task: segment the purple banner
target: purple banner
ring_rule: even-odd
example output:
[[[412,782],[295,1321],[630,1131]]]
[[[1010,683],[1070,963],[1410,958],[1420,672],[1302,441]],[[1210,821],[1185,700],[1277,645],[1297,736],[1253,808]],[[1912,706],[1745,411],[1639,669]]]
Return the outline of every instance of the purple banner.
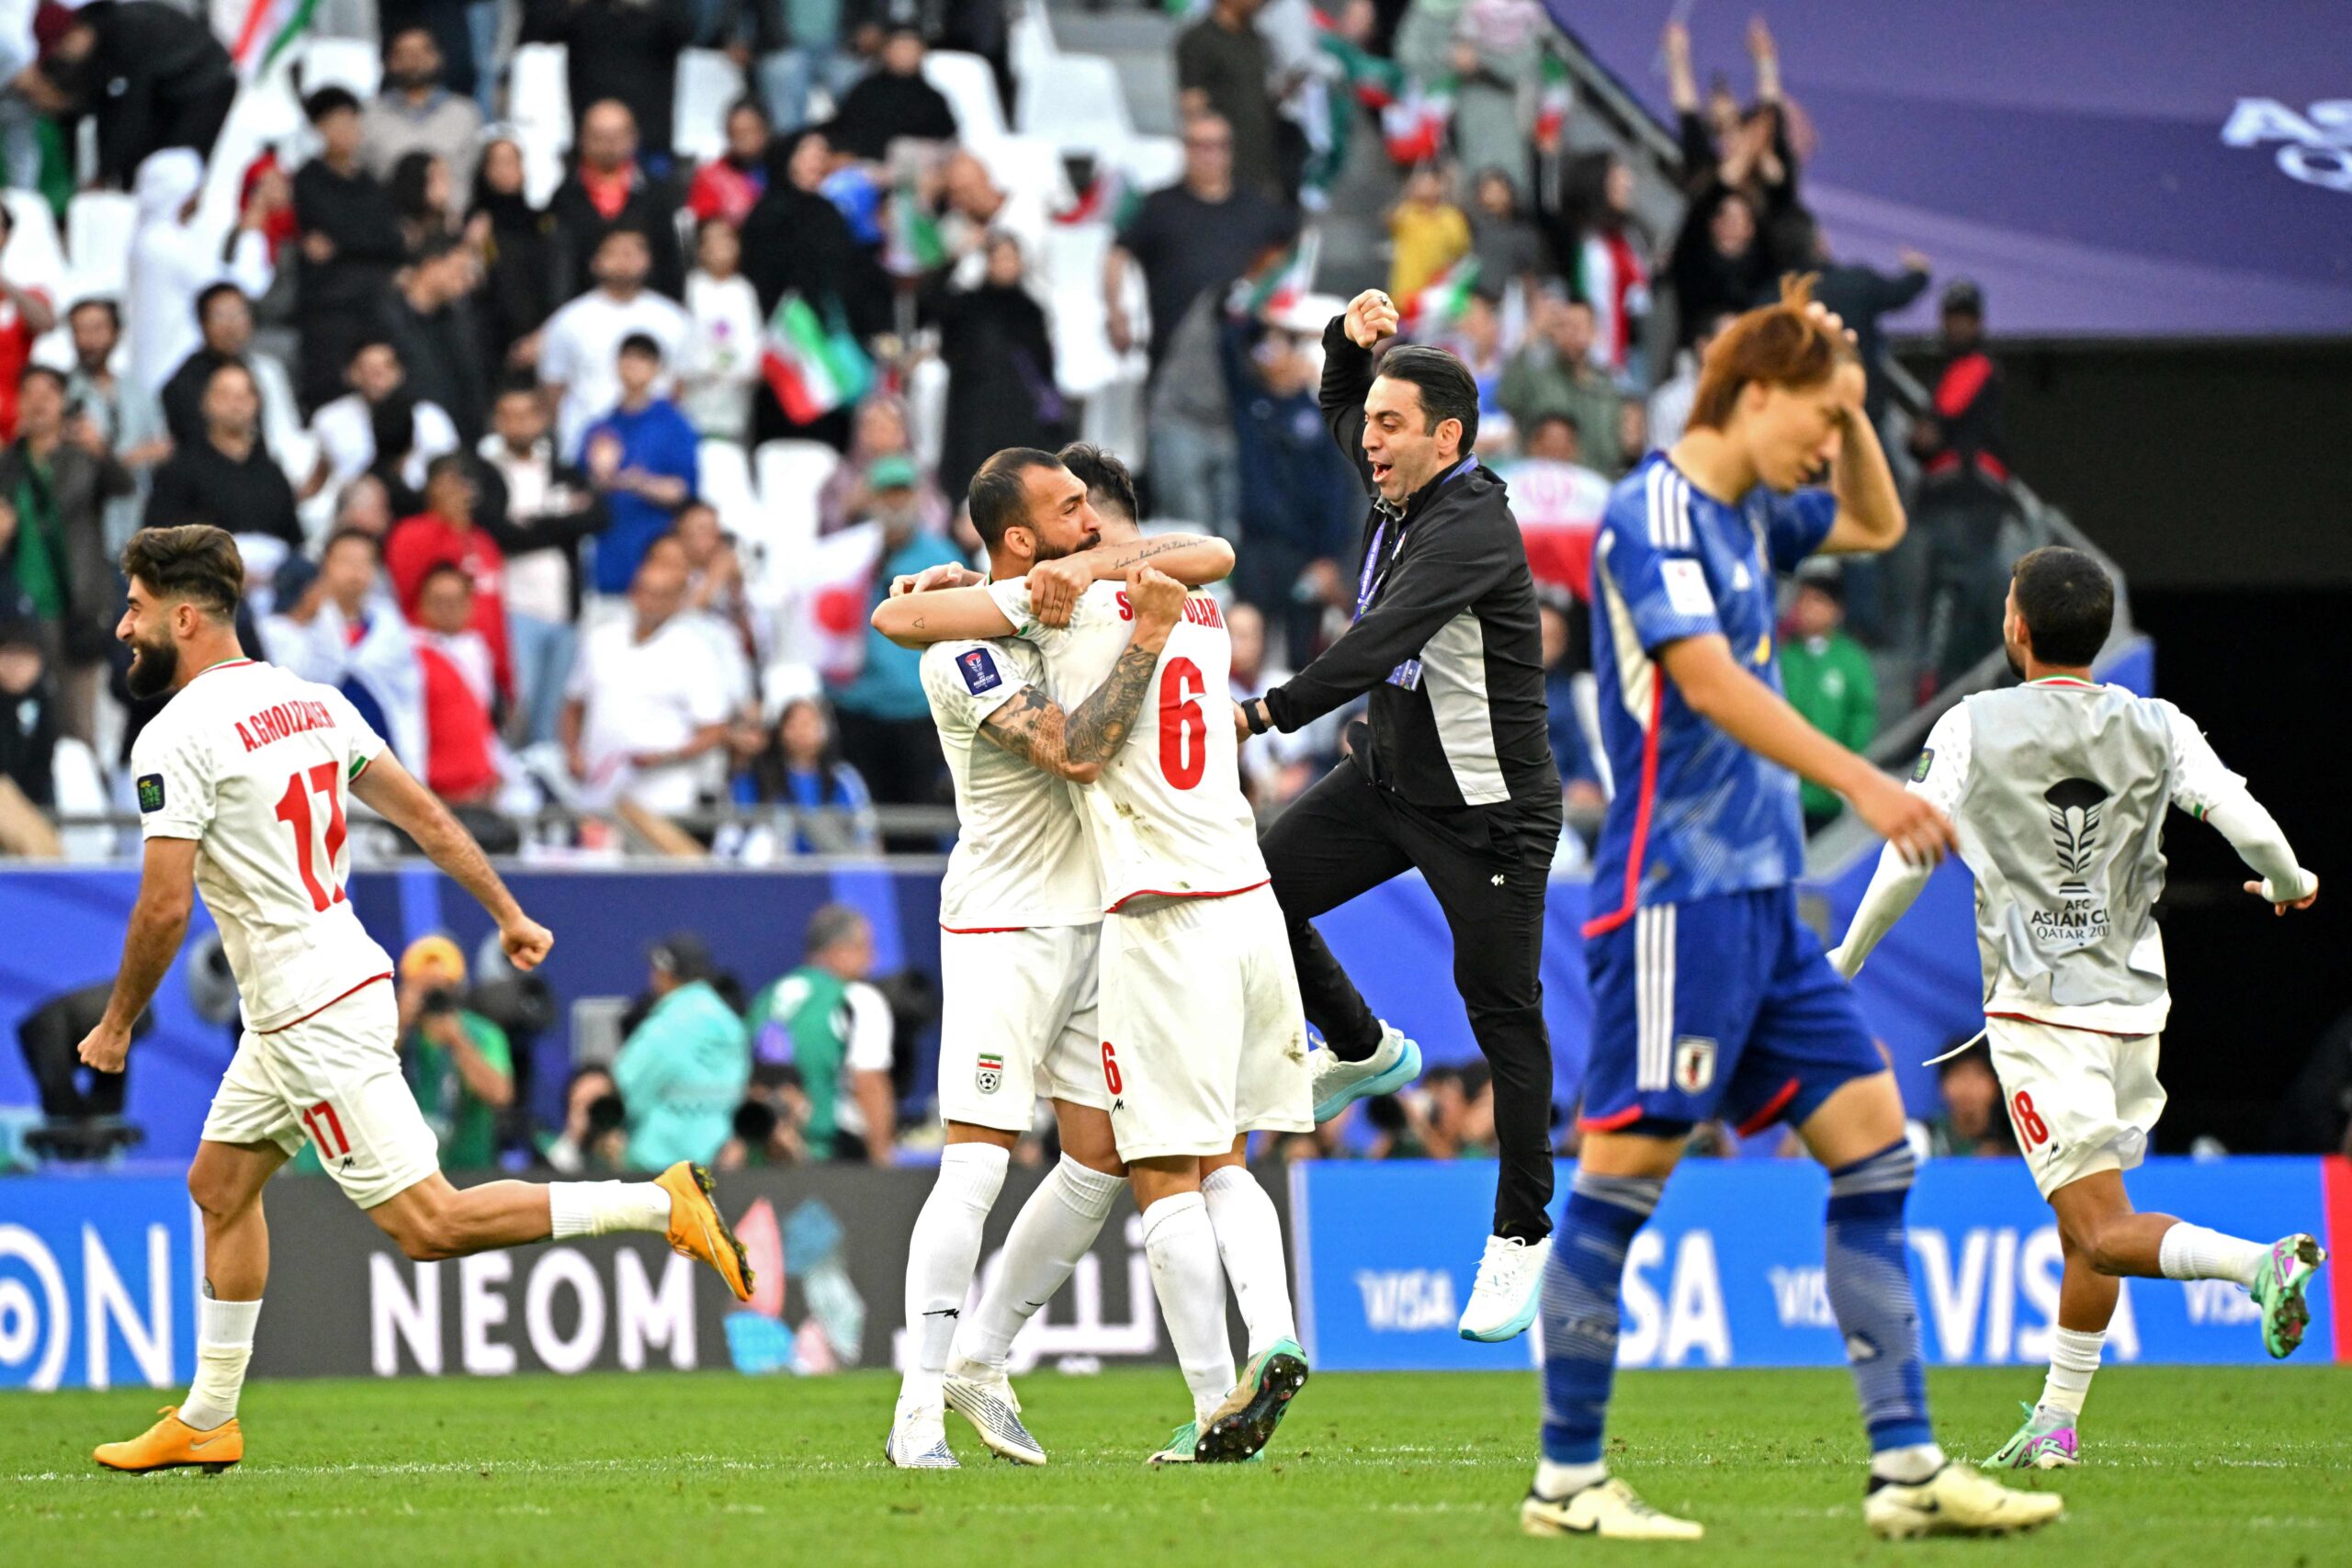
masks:
[[[1928,253],[1939,278],[1970,276],[1985,288],[1989,326],[2002,337],[2297,337],[2352,334],[2352,6],[2316,3],[2215,6],[2194,0],[2085,0],[2062,6],[1953,6],[1946,0],[1822,0],[1770,10],[1803,164],[1802,192],[1841,258],[1889,266],[1905,244]],[[1745,99],[1754,80],[1743,37],[1752,6],[1645,0],[1597,6],[1546,0],[1554,15],[1665,125],[1673,122],[1658,39],[1669,15],[1686,14],[1701,90],[1720,72]],[[1888,324],[1899,330],[1932,327],[1933,294]]]

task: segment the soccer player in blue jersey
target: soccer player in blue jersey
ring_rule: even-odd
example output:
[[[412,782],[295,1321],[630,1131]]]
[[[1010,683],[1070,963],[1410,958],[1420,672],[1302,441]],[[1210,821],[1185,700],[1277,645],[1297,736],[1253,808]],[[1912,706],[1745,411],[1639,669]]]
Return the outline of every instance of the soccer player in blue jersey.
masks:
[[[1596,1026],[1584,1094],[1581,1157],[1543,1282],[1544,1410],[1542,1461],[1521,1517],[1529,1533],[1692,1540],[1702,1527],[1651,1508],[1602,1461],[1603,1427],[1617,1352],[1623,1263],[1698,1122],[1724,1116],[1749,1134],[1786,1120],[1828,1170],[1826,1288],[1851,1364],[1872,1450],[1865,1521],[1880,1536],[2008,1532],[2056,1516],[2058,1497],[2008,1490],[1944,1456],[1932,1438],[1903,1217],[1914,1168],[1894,1080],[1819,942],[1797,918],[1793,884],[1804,867],[1798,777],[1830,787],[1909,861],[1933,863],[1954,846],[1944,814],[1808,726],[1781,698],[1774,652],[1775,579],[1815,552],[1879,553],[1899,541],[1905,520],[1885,457],[1861,409],[1865,377],[1841,323],[1792,278],[1778,304],[1745,313],[1709,347],[1685,436],[1616,485],[1595,545],[1594,639],[1603,738],[1618,785],[1597,854],[1587,948]]]

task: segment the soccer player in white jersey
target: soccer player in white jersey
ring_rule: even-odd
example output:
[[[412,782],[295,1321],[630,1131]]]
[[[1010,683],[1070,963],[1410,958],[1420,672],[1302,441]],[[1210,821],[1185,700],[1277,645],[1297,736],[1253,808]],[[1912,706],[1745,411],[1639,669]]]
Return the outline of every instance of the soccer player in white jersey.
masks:
[[[1103,549],[1091,513],[1080,503],[983,531],[998,575],[1032,577],[1073,599],[1098,574],[1127,570],[1126,590],[1138,610],[1132,641],[1100,686],[1067,711],[1043,693],[1042,660],[1034,646],[1011,638],[939,642],[925,648],[920,671],[955,786],[960,830],[941,890],[943,1015],[938,1083],[945,1139],[938,1179],[910,1235],[906,1293],[908,1364],[885,1453],[900,1469],[957,1468],[943,1429],[946,1404],[967,1416],[990,1450],[1023,1463],[1045,1464],[1046,1453],[1023,1425],[1003,1369],[1011,1339],[1029,1314],[1004,1305],[1049,1300],[1093,1242],[1126,1175],[1114,1145],[1095,1036],[1101,880],[1068,790],[1092,783],[1131,730],[1166,637],[1182,615],[1184,583],[1141,567],[1142,549]],[[1039,1096],[1054,1104],[1062,1159],[1021,1213],[1006,1247],[994,1314],[976,1314],[977,1336],[993,1353],[948,1362],[978,1261],[982,1227]],[[1231,547],[1213,538],[1159,542],[1158,558],[1186,576],[1211,581],[1230,570]]]
[[[716,1268],[739,1300],[752,1293],[742,1251],[713,1202],[708,1173],[681,1162],[651,1182],[489,1183],[459,1191],[436,1169],[437,1143],[401,1074],[392,962],[359,923],[343,890],[348,866],[346,799],[355,797],[402,830],[492,915],[510,961],[527,971],[547,956],[553,936],[526,915],[470,837],[390,752],[341,693],[243,657],[232,625],[244,570],[231,536],[207,525],[142,531],[122,553],[130,599],[117,634],[134,652],[128,682],[139,696],[174,694],[138,737],[131,753],[145,844],[141,885],[107,1012],[78,1047],[81,1060],[100,1071],[121,1071],[132,1029],[180,949],[197,889],[212,913],[239,989],[245,1030],[209,1112],[187,1182],[204,1226],[205,1292],[198,1311],[197,1371],[187,1398],[141,1436],[95,1450],[101,1466],[137,1472],[194,1464],[217,1472],[243,1458],[236,1413],[269,1266],[262,1190],[308,1135],[333,1179],[413,1258],[430,1261],[547,1239],[636,1230],[665,1234],[673,1247]]]
[[[1100,998],[1101,1070],[1114,1140],[1136,1190],[1154,1284],[1195,1409],[1155,1460],[1226,1462],[1255,1457],[1308,1374],[1289,1297],[1284,1258],[1270,1203],[1253,1224],[1238,1206],[1213,1222],[1210,1194],[1243,1159],[1249,1133],[1302,1131],[1312,1126],[1304,1021],[1281,916],[1267,887],[1228,724],[1209,724],[1204,695],[1224,691],[1231,646],[1214,600],[1194,594],[1159,654],[1147,692],[1158,721],[1138,726],[1078,801],[1104,879]],[[1078,598],[1062,627],[1046,623],[1060,612],[1021,581],[894,598],[876,612],[876,626],[902,643],[1019,635],[1044,654],[1046,694],[1066,705],[1100,685],[1128,647],[1136,606],[1116,584],[1097,583]],[[1016,447],[991,457],[973,484],[972,517],[985,538],[1020,520],[1087,505],[1087,486],[1048,453]],[[1237,1382],[1223,1322],[1225,1278],[1231,1277],[1250,1337],[1250,1361]]]
[[[2154,904],[2164,888],[2162,834],[2168,806],[2218,828],[2258,876],[2245,887],[2281,914],[2314,902],[2319,879],[2301,867],[2276,822],[2176,705],[2093,682],[2089,667],[2109,634],[2115,592],[2104,568],[2087,553],[2050,547],[2017,562],[2005,611],[2004,641],[2023,686],[1969,697],[1933,727],[1909,787],[1934,801],[1957,825],[1961,855],[1975,874],[1988,1043],[2019,1146],[2059,1223],[2064,1266],[2050,1367],[2041,1399],[1989,1464],[2019,1469],[2073,1467],[2079,1460],[2078,1419],[2120,1292],[2119,1277],[2233,1280],[2253,1294],[2268,1353],[2284,1358],[2301,1343],[2309,1316],[2304,1290],[2325,1254],[2312,1235],[2297,1233],[2267,1245],[2132,1208],[2120,1173],[2139,1164],[2166,1097],[2156,1077],[2160,1036],[2170,1005]],[[1883,857],[1833,964],[1851,976],[1927,880],[1891,852]]]

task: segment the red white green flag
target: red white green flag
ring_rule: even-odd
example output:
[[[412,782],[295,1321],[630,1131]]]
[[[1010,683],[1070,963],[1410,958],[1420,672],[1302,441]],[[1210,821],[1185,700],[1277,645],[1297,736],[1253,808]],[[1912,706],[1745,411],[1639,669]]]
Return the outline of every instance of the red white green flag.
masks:
[[[319,0],[249,0],[231,47],[232,58],[242,78],[251,81],[277,61],[311,25]]]
[[[1450,326],[1464,308],[1479,276],[1479,264],[1475,254],[1465,254],[1416,293],[1400,316],[1400,334],[1420,342]]]
[[[763,374],[786,414],[797,423],[808,423],[862,397],[873,379],[873,366],[855,340],[838,321],[828,323],[798,293],[788,293],[781,299],[767,323],[763,344]]]

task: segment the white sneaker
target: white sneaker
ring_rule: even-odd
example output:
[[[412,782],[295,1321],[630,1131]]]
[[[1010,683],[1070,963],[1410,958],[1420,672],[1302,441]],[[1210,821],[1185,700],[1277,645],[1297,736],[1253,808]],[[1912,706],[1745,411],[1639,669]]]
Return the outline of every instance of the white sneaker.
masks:
[[[1026,1465],[1045,1466],[1048,1456],[1019,1417],[1021,1406],[1003,1371],[973,1361],[959,1361],[945,1378],[944,1385],[945,1403],[967,1419],[991,1451],[1005,1459]]]
[[[949,1470],[962,1468],[945,1441],[943,1406],[933,1406],[927,1409],[899,1412],[886,1443],[886,1456],[894,1467],[910,1470]]]
[[[1527,1330],[1538,1311],[1542,1279],[1552,1244],[1550,1236],[1531,1245],[1521,1238],[1488,1237],[1471,1295],[1459,1321],[1459,1333],[1463,1338],[1490,1343],[1508,1340]]]
[[[1882,1539],[1908,1539],[1929,1535],[1994,1536],[2032,1529],[2063,1513],[2063,1497],[2053,1493],[2017,1491],[2001,1485],[1964,1464],[1948,1462],[1924,1482],[1910,1485],[1873,1477],[1862,1513],[1870,1531]]]
[[[1703,1538],[1703,1527],[1698,1522],[1669,1516],[1646,1504],[1623,1479],[1608,1477],[1560,1499],[1547,1499],[1531,1490],[1521,1507],[1521,1528],[1525,1534],[1546,1537],[1582,1534],[1612,1539],[1651,1540],[1696,1540]]]
[[[1311,1054],[1310,1066],[1314,1120],[1319,1124],[1336,1117],[1353,1100],[1396,1092],[1419,1076],[1423,1061],[1419,1045],[1384,1020],[1380,1042],[1370,1058],[1353,1062],[1342,1060],[1326,1047]]]

